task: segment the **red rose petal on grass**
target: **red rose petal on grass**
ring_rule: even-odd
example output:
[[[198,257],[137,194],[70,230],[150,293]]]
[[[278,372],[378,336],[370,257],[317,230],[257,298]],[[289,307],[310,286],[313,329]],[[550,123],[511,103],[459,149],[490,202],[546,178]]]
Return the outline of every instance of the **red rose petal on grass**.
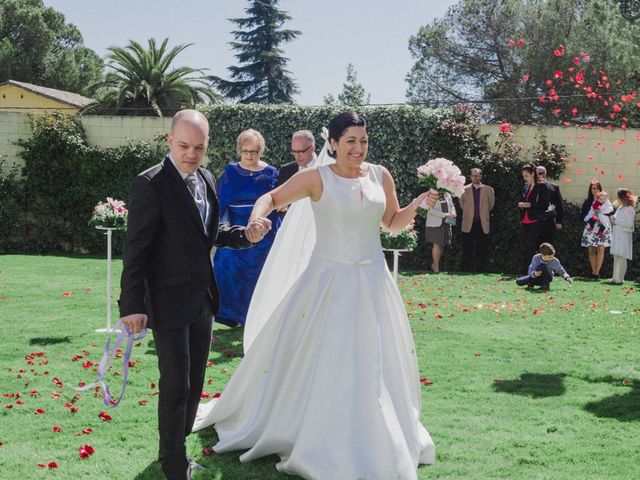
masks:
[[[60,427],[56,425],[55,424],[52,428],[53,432],[58,433],[61,431],[61,427]]]
[[[25,403],[21,400],[19,400],[15,403],[18,405],[22,405]]]
[[[156,388],[156,384],[155,383],[151,383],[150,386],[150,388],[154,389]]]
[[[481,352],[475,352],[474,355],[477,356],[481,356]]]
[[[63,383],[56,377],[55,377],[51,380],[59,387],[63,387]]]
[[[63,294],[64,297],[68,297],[72,294],[70,292],[66,292],[66,290]]]
[[[47,467],[50,469],[56,469],[58,468],[58,464],[54,461],[47,463]]]
[[[112,417],[108,414],[105,412],[100,412],[98,416],[100,418],[105,422],[113,420],[112,419]]]
[[[37,464],[38,468],[46,468],[46,464],[42,463],[39,463]]]
[[[148,402],[148,400],[144,399],[142,399],[138,401],[138,404],[142,405],[146,405]]]
[[[219,398],[221,395],[222,394],[218,392],[214,394],[212,398]]]
[[[420,378],[420,382],[425,385],[431,385],[434,383],[427,378],[428,377],[422,377],[424,378]]]
[[[543,310],[539,309],[534,309],[533,312],[534,315],[537,315],[543,313]]]
[[[202,451],[202,455],[205,456],[211,456],[215,454],[215,451],[209,448],[204,448]]]
[[[45,413],[44,409],[40,408],[36,409],[34,413],[37,415],[41,415]]]
[[[88,445],[84,445],[79,448],[79,454],[80,458],[84,459],[87,458],[95,452],[94,448],[92,446]]]
[[[82,433],[85,434],[90,434],[92,433],[92,429],[91,427],[87,427],[83,429],[82,428]]]
[[[12,404],[8,404],[4,406],[6,407],[5,408],[9,409],[13,408],[13,405]]]

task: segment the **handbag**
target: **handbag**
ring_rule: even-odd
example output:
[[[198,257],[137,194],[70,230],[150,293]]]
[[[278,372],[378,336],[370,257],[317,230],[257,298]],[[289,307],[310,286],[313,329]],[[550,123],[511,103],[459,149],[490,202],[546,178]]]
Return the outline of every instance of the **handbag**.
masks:
[[[457,220],[456,217],[446,217],[444,220],[445,223],[453,227],[454,226],[455,226],[457,222],[455,221]]]

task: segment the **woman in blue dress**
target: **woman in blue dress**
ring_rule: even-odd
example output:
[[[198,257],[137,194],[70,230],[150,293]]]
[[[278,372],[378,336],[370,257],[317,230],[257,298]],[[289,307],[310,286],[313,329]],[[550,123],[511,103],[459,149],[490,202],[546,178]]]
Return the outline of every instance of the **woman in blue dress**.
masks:
[[[259,197],[275,188],[279,170],[259,159],[265,148],[264,138],[258,131],[250,129],[242,132],[238,137],[235,148],[240,157],[239,161],[227,165],[218,183],[218,195],[222,221],[235,225],[246,225],[255,202]],[[215,317],[215,321],[230,326],[244,325],[248,308],[255,286],[280,223],[279,216],[275,212],[270,215],[272,229],[263,240],[250,249],[238,250],[223,248],[217,250],[214,257],[214,269],[220,293],[221,304],[219,312]]]

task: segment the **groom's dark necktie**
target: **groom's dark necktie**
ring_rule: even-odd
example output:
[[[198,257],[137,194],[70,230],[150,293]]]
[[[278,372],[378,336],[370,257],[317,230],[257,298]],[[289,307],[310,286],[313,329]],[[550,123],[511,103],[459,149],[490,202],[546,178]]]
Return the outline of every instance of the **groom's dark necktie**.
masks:
[[[206,226],[206,202],[203,196],[202,196],[198,187],[198,183],[197,178],[195,173],[193,173],[186,176],[185,181],[190,192],[194,199],[200,214],[204,226]]]

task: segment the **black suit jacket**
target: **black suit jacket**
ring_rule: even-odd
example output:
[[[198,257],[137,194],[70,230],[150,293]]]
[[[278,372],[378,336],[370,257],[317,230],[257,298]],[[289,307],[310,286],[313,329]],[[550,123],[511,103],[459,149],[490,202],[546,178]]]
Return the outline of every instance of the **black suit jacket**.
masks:
[[[299,171],[299,167],[297,162],[293,161],[284,165],[279,169],[279,173],[276,185],[276,188],[284,183]]]
[[[545,184],[535,184],[531,193],[527,201],[527,195],[529,186],[526,183],[523,189],[522,200],[524,202],[528,201],[531,203],[531,207],[527,209],[520,209],[521,220],[524,216],[525,212],[528,212],[529,218],[532,220],[544,220],[547,209],[548,209],[550,196],[549,191]]]
[[[564,213],[563,200],[560,190],[559,186],[548,182],[544,182],[549,191],[549,203],[555,206],[554,223],[563,224]]]
[[[219,205],[217,201],[214,176],[204,168],[199,168],[198,173],[206,183],[211,217],[209,231],[205,231],[198,209],[190,192],[172,161],[167,157],[163,162],[143,172],[134,179],[129,197],[129,212],[127,234],[123,257],[123,270],[121,279],[120,316],[145,312],[149,317],[149,326],[160,331],[168,331],[180,328],[196,318],[205,302],[210,302],[212,310],[215,314],[219,306],[219,296],[210,258],[210,252],[213,245],[235,248],[244,248],[251,245],[244,235],[244,227],[219,225]]]

